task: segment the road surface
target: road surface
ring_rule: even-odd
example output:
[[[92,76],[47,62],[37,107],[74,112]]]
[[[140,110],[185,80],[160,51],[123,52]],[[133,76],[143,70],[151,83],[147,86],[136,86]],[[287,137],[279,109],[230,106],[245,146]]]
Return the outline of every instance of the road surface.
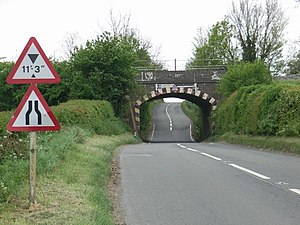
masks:
[[[191,122],[189,118],[182,112],[181,107],[181,103],[163,103],[155,106],[153,110],[153,127],[152,131],[150,135],[150,141],[153,142],[192,142],[193,140],[191,136]]]
[[[287,156],[228,144],[208,143],[183,143],[179,141],[175,143],[147,143],[136,145],[130,145],[123,148],[120,154],[121,180],[121,186],[122,190],[121,203],[124,208],[126,216],[126,225],[209,225],[213,224],[224,225],[300,225],[300,157]],[[157,130],[159,140],[164,140],[163,137],[171,138],[167,131],[161,132]],[[163,119],[156,118],[160,127],[163,123],[170,127],[168,117]],[[171,104],[169,113],[171,118],[173,117]],[[160,113],[161,118],[165,116]],[[180,121],[172,122],[176,124]]]

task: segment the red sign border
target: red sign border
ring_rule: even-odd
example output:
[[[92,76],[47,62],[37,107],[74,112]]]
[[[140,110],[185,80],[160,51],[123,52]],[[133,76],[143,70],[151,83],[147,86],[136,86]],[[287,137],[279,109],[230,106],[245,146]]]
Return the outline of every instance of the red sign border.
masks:
[[[47,83],[58,83],[62,80],[61,79],[56,71],[45,54],[35,37],[31,37],[27,43],[16,63],[13,67],[6,80],[7,84],[28,84]],[[44,78],[28,79],[30,78],[22,79],[14,79],[14,77],[23,60],[26,56],[28,52],[30,47],[33,43],[37,49],[39,53],[50,70],[54,77],[54,79]]]
[[[55,131],[60,130],[60,126],[59,123],[55,117],[47,103],[39,90],[36,85],[32,84],[31,84],[22,99],[14,114],[7,125],[7,130],[12,131]],[[34,91],[43,106],[47,112],[52,121],[54,125],[55,126],[35,126],[13,127],[13,125],[28,100],[30,96],[33,91]]]

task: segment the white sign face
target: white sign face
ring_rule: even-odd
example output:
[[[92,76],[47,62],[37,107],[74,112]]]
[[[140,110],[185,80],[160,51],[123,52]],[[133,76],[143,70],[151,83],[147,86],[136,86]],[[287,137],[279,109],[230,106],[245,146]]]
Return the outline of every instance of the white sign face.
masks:
[[[35,92],[31,92],[31,93],[28,99],[25,103],[18,116],[12,126],[14,127],[35,126],[54,126],[54,124],[51,119],[43,105],[41,103]]]
[[[27,53],[20,64],[20,65],[17,69],[13,79],[53,79],[55,78],[34,44],[33,42],[27,52]]]
[[[17,61],[12,70],[5,81],[10,84],[43,83],[60,83],[60,78],[52,65],[40,46],[36,39],[33,37],[29,39],[29,40]]]

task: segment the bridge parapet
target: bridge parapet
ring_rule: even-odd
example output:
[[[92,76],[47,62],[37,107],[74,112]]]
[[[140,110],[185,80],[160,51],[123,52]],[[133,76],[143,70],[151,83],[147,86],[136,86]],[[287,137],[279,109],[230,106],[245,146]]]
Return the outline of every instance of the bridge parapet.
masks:
[[[207,68],[190,70],[178,71],[157,70],[141,71],[139,75],[137,77],[137,82],[142,83],[184,83],[207,82],[216,82],[220,80],[226,71],[225,67],[222,67],[218,68]]]
[[[216,68],[206,68],[190,70],[180,71],[155,70],[143,71],[140,72],[136,79],[139,84],[145,86],[148,91],[156,91],[162,87],[166,87],[175,85],[179,87],[195,87],[195,90],[199,89],[200,90],[206,92],[210,95],[217,97],[216,89],[216,85],[222,78],[222,77],[226,71],[226,67],[218,67]]]

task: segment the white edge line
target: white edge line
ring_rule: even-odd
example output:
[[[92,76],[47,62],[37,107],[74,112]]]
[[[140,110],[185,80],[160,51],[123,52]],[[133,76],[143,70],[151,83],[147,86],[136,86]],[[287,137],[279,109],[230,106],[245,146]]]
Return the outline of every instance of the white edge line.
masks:
[[[219,158],[203,152],[201,152],[201,154],[210,158],[214,159],[218,161],[219,161],[223,160]]]
[[[192,136],[192,125],[190,123],[190,138],[192,142],[196,142],[195,141]]]
[[[168,112],[168,109],[171,104],[172,103],[169,103],[166,108],[165,111],[169,119],[170,125],[170,131],[172,131],[173,130],[172,125],[172,121],[171,117]]]
[[[179,147],[184,148],[186,149],[187,147],[183,145],[179,144],[177,144]]]
[[[187,150],[194,152],[199,152],[199,151],[191,148],[187,148]]]
[[[300,195],[300,190],[298,189],[288,189],[291,191]]]
[[[268,180],[272,178],[266,176],[253,171],[237,165],[235,164],[228,164],[233,167],[241,170],[253,175],[265,180]]]
[[[151,141],[153,141],[154,134],[155,130],[155,125],[153,125],[153,128],[151,137]]]

